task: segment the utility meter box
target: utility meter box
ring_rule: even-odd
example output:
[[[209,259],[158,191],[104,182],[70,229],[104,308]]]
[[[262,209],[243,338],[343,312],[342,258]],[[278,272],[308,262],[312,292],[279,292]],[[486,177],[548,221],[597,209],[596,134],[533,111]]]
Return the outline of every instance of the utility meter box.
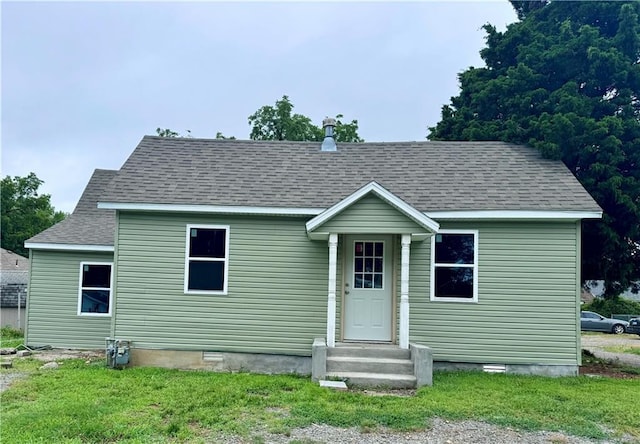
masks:
[[[130,341],[106,337],[106,353],[107,365],[112,368],[121,368],[129,363],[130,355]]]

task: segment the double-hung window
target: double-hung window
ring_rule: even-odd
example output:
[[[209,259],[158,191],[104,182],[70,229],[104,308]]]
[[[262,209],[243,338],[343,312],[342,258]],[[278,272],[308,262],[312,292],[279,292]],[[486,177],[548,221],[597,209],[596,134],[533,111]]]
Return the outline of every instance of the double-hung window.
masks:
[[[80,267],[79,288],[78,315],[89,316],[111,316],[112,294],[112,263],[90,262],[81,262]]]
[[[478,298],[478,230],[443,230],[431,238],[431,301],[477,302]]]
[[[186,236],[185,271],[184,289],[185,293],[227,294],[228,269],[229,226],[203,225],[187,225]]]

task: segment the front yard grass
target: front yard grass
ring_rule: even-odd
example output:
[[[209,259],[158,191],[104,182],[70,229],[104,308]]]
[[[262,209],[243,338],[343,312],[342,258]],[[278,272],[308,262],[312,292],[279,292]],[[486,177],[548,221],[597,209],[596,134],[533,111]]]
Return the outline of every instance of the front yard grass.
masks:
[[[270,376],[241,373],[236,374],[170,370],[155,368],[132,368],[119,371],[106,368],[103,361],[65,360],[56,370],[38,370],[41,362],[29,359],[15,360],[13,371],[31,373],[27,379],[16,381],[0,398],[1,429],[0,442],[209,442],[222,434],[251,438],[261,431],[287,434],[293,428],[319,423],[342,427],[359,427],[364,430],[382,426],[402,431],[428,428],[430,418],[439,417],[451,420],[473,419],[524,430],[561,431],[575,435],[593,438],[629,437],[640,440],[640,410],[632,407],[632,392],[638,393],[638,380],[581,377],[551,378],[469,372],[439,372],[434,374],[434,386],[419,389],[414,397],[371,396],[359,391],[337,392],[321,388],[307,378],[292,376]]]

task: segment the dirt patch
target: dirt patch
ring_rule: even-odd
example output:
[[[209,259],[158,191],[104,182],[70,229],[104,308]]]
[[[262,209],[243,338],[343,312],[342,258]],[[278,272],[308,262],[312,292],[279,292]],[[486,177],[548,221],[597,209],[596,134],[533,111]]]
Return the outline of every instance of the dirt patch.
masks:
[[[61,349],[51,349],[49,350],[35,351],[32,355],[33,358],[46,362],[68,359],[81,359],[94,361],[101,359],[106,359],[104,350],[83,350]]]
[[[52,349],[40,350],[33,350],[29,357],[45,362],[49,362],[67,359],[82,359],[94,361],[100,359],[105,359],[105,350],[84,350],[68,349],[50,348]],[[17,354],[11,354],[7,355],[3,355],[1,360],[13,360],[17,358]]]
[[[621,370],[620,368],[610,364],[603,364],[591,363],[589,364],[583,365],[580,367],[579,374],[587,376],[601,376],[614,378],[621,379],[640,379],[640,375],[627,373]]]
[[[36,350],[27,358],[33,358],[42,361],[43,363],[52,362],[56,362],[68,359],[82,359],[89,362],[93,362],[106,359],[104,350],[82,350],[60,349]],[[22,372],[9,368],[0,372],[0,393],[9,388],[11,384],[17,380],[27,377],[29,373]],[[24,359],[17,357],[17,354],[10,354],[6,355],[2,355],[2,361],[13,361],[17,359]]]

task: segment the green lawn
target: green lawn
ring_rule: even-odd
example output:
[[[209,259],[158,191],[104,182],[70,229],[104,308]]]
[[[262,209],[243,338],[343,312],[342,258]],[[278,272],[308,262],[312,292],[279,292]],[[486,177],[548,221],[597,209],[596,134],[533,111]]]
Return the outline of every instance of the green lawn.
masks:
[[[56,370],[38,370],[38,360],[17,360],[13,369],[1,371],[32,372],[28,378],[17,382],[1,396],[0,411],[2,422],[0,442],[25,442],[166,442],[212,440],[221,433],[253,437],[256,429],[286,434],[292,428],[317,423],[367,429],[383,426],[398,430],[416,430],[428,427],[429,419],[436,416],[448,419],[475,419],[526,430],[562,431],[576,435],[594,438],[616,437],[626,433],[640,440],[640,409],[632,408],[629,403],[633,390],[637,393],[640,380],[620,380],[604,378],[551,378],[462,372],[434,374],[434,387],[421,388],[414,397],[370,396],[360,392],[336,392],[324,389],[302,377],[179,371],[153,368],[135,368],[118,371],[106,368],[103,361],[86,363],[81,360],[67,360]]]

